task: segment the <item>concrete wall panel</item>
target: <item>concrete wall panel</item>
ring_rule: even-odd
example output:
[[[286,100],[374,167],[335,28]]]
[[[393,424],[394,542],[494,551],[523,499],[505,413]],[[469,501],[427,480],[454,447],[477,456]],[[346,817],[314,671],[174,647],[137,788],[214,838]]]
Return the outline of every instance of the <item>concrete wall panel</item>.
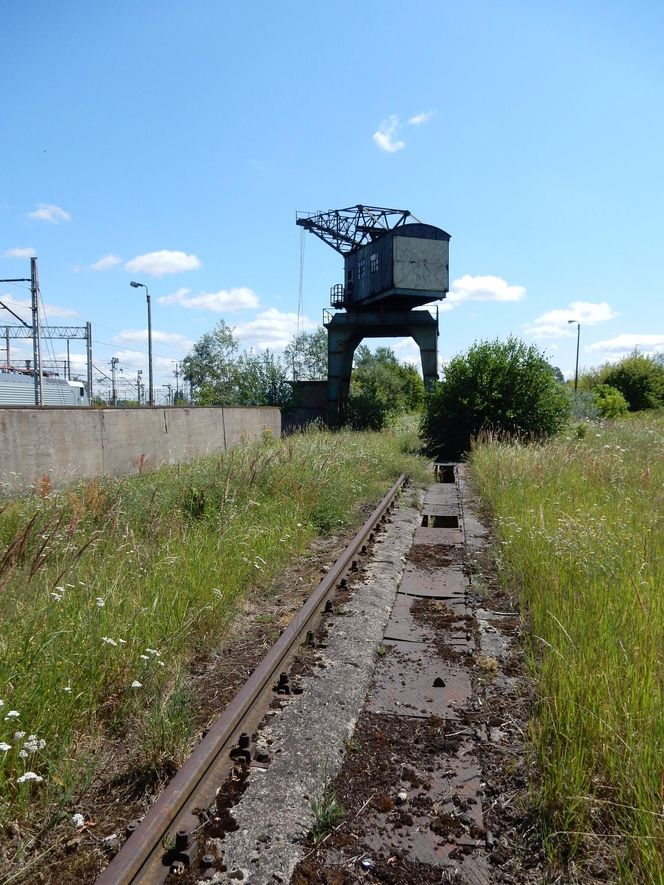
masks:
[[[104,474],[121,475],[135,473],[162,465],[187,461],[196,456],[220,452],[242,441],[259,437],[267,431],[277,438],[281,433],[281,414],[277,407],[249,408],[190,408],[128,410],[64,409],[0,409],[0,449],[2,460],[0,475],[0,492],[26,490],[47,475],[53,485],[61,485],[81,478]]]

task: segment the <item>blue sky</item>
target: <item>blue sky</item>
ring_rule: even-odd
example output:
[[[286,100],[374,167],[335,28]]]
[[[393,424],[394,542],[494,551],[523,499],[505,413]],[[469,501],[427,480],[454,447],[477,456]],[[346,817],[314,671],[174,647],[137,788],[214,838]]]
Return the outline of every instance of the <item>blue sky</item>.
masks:
[[[150,286],[157,382],[173,381],[174,363],[221,318],[234,327],[243,347],[281,349],[296,329],[301,246],[294,212],[364,204],[403,208],[450,232],[451,293],[441,312],[440,356],[446,360],[479,339],[517,335],[538,344],[568,376],[574,369],[577,318],[581,323],[581,367],[618,358],[638,344],[643,351],[664,350],[661,264],[664,193],[664,6],[659,2],[425,2],[306,3],[300,2],[234,4],[209,0],[123,0],[102,4],[70,0],[6,0],[0,12],[3,127],[0,202],[0,277],[29,276],[28,254],[39,255],[42,296],[50,324],[92,322],[95,365],[104,372],[115,354],[129,378],[147,364],[145,291],[128,287],[132,278]],[[329,285],[342,280],[341,258],[318,239],[306,234],[303,293],[305,326],[316,327],[329,301]],[[19,287],[0,283],[0,299],[17,309],[29,294]],[[391,341],[402,360],[417,356],[412,342]],[[31,356],[14,341],[12,358]],[[53,342],[61,359],[65,343]],[[2,310],[0,323],[14,321]]]

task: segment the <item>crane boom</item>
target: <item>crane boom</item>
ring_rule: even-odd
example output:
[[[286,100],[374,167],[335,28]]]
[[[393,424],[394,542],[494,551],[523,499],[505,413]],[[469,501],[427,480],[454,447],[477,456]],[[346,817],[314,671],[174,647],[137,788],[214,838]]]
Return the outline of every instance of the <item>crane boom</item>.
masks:
[[[417,221],[408,210],[358,205],[346,208],[308,213],[296,213],[296,224],[313,233],[341,254],[348,255],[391,230],[404,224],[411,218]]]

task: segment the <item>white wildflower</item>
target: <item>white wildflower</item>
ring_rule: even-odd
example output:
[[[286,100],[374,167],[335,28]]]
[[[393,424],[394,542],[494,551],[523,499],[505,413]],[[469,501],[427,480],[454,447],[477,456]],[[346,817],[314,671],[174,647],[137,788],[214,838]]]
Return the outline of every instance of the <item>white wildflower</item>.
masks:
[[[4,707],[4,700],[0,699],[0,708]]]
[[[35,783],[39,783],[43,781],[43,777],[42,777],[32,771],[28,771],[16,779],[16,782],[20,784],[30,781],[34,781]]]
[[[148,655],[142,654],[138,657],[141,659],[146,661],[150,659]]]
[[[141,684],[138,680],[134,680],[131,685],[131,688],[137,689],[138,688],[142,688],[142,682]]]
[[[160,653],[157,649],[147,648],[144,650],[149,654],[154,656],[158,656],[161,654]]]
[[[16,731],[14,734],[14,739],[18,741],[25,737],[26,733],[25,731]]]
[[[115,640],[110,637],[101,637],[102,642],[103,642],[112,646],[117,646],[118,644]]]
[[[97,596],[96,601],[96,605],[100,608],[106,607],[105,606],[105,602],[103,598]]]
[[[18,753],[18,756],[21,758],[27,758],[29,754],[28,753],[25,749],[21,749]]]
[[[11,749],[11,745],[5,742],[1,742],[3,743],[0,743],[0,752],[6,752],[10,750]]]
[[[5,717],[5,721],[6,721],[13,718],[18,718],[20,715],[19,711],[15,710],[10,710],[6,716]]]
[[[83,815],[79,813],[75,813],[71,819],[71,824],[76,828],[82,828],[85,823],[85,819]]]
[[[120,645],[126,645],[127,643],[127,641],[121,638],[119,638],[118,641]]]
[[[34,753],[42,749],[47,745],[44,739],[38,739],[36,735],[30,735],[25,743],[24,742],[23,749],[30,753]]]
[[[296,524],[298,528],[302,527],[302,523],[297,522],[299,523]]]
[[[54,600],[58,602],[62,600],[63,596],[63,594],[59,594],[55,592],[51,592],[50,595]]]
[[[69,693],[72,691],[72,687],[70,686],[66,686],[62,688],[65,693]]]
[[[163,661],[162,660],[158,660],[157,659],[156,664],[162,667],[165,667],[165,665]]]

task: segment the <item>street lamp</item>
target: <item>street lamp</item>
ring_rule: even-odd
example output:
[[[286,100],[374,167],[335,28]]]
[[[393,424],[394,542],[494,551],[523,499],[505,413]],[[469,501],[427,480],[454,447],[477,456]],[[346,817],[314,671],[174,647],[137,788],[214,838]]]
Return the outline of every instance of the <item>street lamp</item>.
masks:
[[[129,285],[134,288],[142,287],[146,290],[148,326],[148,372],[149,376],[148,380],[149,388],[149,406],[154,406],[153,372],[152,357],[152,337],[151,314],[151,301],[147,285],[132,280]]]
[[[578,384],[578,377],[579,355],[580,331],[580,322],[573,319],[568,320],[568,324],[573,323],[577,323],[577,337],[576,360],[575,374],[574,389],[576,393]]]

